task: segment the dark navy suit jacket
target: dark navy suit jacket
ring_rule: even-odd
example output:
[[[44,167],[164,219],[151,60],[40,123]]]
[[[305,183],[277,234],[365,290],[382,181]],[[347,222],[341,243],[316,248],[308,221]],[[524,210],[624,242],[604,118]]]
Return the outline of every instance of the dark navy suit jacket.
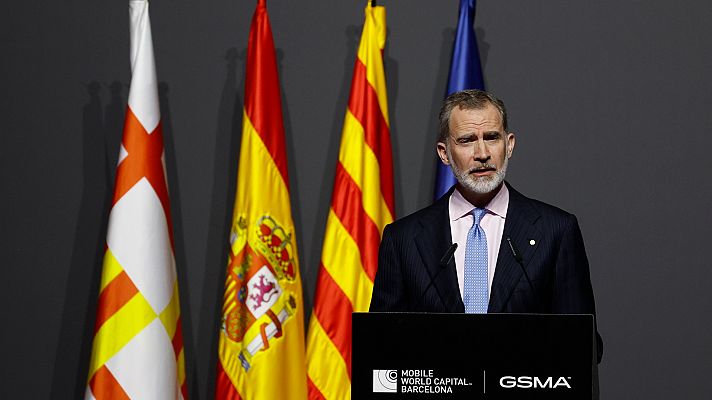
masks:
[[[509,203],[490,294],[488,313],[524,313],[595,314],[595,304],[583,239],[576,217],[556,207],[525,197],[507,184],[509,191]],[[460,294],[453,256],[446,265],[441,265],[441,260],[452,244],[448,207],[451,191],[432,205],[386,226],[379,250],[379,268],[375,279],[370,311],[464,313],[464,306]],[[597,332],[597,348],[599,363],[603,350],[601,339]],[[521,266],[507,240],[508,237],[521,258]],[[527,271],[531,284],[524,275],[523,268]]]

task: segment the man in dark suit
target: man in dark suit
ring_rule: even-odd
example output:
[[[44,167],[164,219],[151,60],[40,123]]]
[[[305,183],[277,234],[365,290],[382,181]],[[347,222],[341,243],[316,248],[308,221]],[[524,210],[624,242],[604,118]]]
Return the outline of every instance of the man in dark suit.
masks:
[[[560,313],[595,314],[594,298],[582,235],[575,216],[553,206],[525,197],[503,181],[515,144],[515,135],[507,130],[507,115],[503,103],[490,94],[479,90],[467,90],[448,96],[440,112],[440,135],[436,150],[443,163],[451,166],[458,183],[434,204],[389,225],[384,230],[379,252],[379,268],[375,279],[370,311],[410,311],[460,313],[464,312],[515,313]],[[597,333],[599,363],[602,353],[602,343]]]

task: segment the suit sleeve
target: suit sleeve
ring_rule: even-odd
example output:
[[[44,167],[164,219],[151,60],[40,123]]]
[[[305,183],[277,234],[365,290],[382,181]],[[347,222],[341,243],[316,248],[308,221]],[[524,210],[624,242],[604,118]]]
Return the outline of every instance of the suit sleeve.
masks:
[[[405,297],[405,293],[401,267],[400,258],[396,250],[395,238],[393,232],[392,226],[388,225],[384,230],[382,240],[379,247],[378,266],[369,311],[379,312],[390,311],[405,311],[407,307]]]
[[[589,314],[596,315],[594,298],[590,275],[589,265],[585,250],[583,238],[576,216],[570,215],[563,233],[557,257],[555,271],[556,275],[552,301],[552,312],[562,314]],[[602,338],[596,331],[598,359],[600,363],[603,350]]]

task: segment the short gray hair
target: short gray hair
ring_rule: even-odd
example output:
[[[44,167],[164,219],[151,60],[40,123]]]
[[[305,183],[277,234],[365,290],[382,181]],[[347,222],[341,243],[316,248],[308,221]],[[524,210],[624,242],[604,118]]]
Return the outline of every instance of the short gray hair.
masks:
[[[445,143],[449,132],[449,123],[452,110],[456,107],[465,110],[482,110],[489,104],[493,105],[499,112],[501,117],[504,130],[507,131],[508,127],[506,107],[503,102],[490,93],[476,89],[469,89],[457,92],[448,96],[445,100],[440,110],[439,117],[440,124],[438,141]]]

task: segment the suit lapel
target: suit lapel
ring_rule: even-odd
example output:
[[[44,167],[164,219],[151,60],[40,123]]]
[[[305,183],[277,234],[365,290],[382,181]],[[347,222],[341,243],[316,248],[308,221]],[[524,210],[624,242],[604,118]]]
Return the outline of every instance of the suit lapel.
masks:
[[[528,199],[516,191],[508,185],[510,196],[508,209],[498,255],[495,273],[492,284],[488,312],[495,313],[503,311],[514,289],[523,276],[522,268],[515,258],[507,240],[509,237],[514,247],[521,255],[524,268],[541,242],[541,233],[534,225],[539,216],[538,212],[532,207]]]
[[[447,266],[441,267],[439,262],[452,243],[449,219],[448,207],[451,191],[434,204],[431,212],[425,215],[420,221],[421,229],[414,239],[416,247],[429,276],[433,280],[433,284],[439,297],[443,304],[446,312],[464,312],[464,305],[460,297],[454,260],[454,256]]]

